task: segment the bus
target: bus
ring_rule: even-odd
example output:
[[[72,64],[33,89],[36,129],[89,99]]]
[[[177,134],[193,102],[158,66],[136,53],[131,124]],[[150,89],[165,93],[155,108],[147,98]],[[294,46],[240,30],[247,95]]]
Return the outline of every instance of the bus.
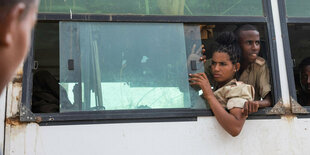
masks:
[[[226,154],[307,154],[310,150],[310,107],[300,99],[307,98],[307,94],[302,93],[305,86],[299,66],[305,58],[310,56],[310,22],[309,1],[305,0],[161,0],[41,0],[38,15],[38,22],[33,32],[30,52],[26,60],[0,97],[0,143],[1,153],[7,155],[49,155],[86,154],[99,155],[103,154],[116,155],[166,155],[170,154],[185,155]],[[210,108],[200,96],[202,92],[190,86],[188,80],[188,73],[204,72],[203,62],[197,60],[201,55],[201,45],[205,46],[206,56],[210,57],[216,37],[223,31],[233,31],[242,24],[252,24],[259,30],[261,42],[260,56],[265,59],[270,71],[272,106],[260,109],[248,117],[239,136],[233,137],[222,128],[215,118]]]

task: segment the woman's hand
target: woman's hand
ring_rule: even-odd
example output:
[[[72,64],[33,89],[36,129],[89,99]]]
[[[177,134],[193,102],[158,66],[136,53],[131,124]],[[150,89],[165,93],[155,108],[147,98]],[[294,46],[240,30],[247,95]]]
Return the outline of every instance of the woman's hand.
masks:
[[[211,86],[207,77],[205,73],[197,73],[195,74],[189,74],[190,78],[189,81],[192,86],[196,85],[200,87],[204,93],[204,94],[208,94],[212,93],[212,91]]]

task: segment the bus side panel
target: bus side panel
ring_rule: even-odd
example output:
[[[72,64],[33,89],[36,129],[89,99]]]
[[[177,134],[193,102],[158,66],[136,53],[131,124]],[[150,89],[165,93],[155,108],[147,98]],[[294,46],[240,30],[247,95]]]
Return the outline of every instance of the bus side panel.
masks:
[[[132,123],[110,124],[77,125],[57,126],[39,126],[35,123],[19,126],[10,126],[11,134],[10,149],[10,154],[29,154],[60,155],[75,154],[79,155],[90,154],[105,154],[152,155],[168,155],[175,154],[181,155],[230,154],[307,154],[310,150],[309,146],[310,142],[309,136],[310,132],[310,119],[298,119],[294,117],[282,117],[282,119],[258,120],[247,120],[242,131],[238,137],[232,137],[223,130],[214,117],[199,117],[198,121],[186,122],[168,122]]]

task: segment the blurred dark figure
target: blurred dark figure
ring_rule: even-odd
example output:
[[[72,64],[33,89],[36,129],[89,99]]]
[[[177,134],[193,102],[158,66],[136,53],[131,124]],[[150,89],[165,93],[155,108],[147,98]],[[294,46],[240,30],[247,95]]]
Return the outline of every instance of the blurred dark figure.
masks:
[[[310,106],[310,57],[306,57],[308,58],[303,59],[299,66],[300,82],[301,88],[302,88],[300,93],[298,95],[298,102],[303,106]]]
[[[47,71],[42,70],[36,72],[33,77],[33,85],[32,106],[32,112],[37,113],[52,113],[59,112],[60,104],[60,96],[62,100],[61,106],[62,104],[62,108],[69,108],[73,106],[69,100],[68,97],[66,90],[58,84],[58,81]]]

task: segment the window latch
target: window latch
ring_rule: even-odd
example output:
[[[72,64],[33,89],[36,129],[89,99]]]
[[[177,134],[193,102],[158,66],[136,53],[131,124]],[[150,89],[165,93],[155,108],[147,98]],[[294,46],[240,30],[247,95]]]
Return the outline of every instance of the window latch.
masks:
[[[193,70],[197,70],[197,65],[195,60],[191,60],[191,64],[190,62],[191,66],[192,71]]]
[[[74,60],[73,59],[69,59],[68,62],[68,70],[74,70]]]

